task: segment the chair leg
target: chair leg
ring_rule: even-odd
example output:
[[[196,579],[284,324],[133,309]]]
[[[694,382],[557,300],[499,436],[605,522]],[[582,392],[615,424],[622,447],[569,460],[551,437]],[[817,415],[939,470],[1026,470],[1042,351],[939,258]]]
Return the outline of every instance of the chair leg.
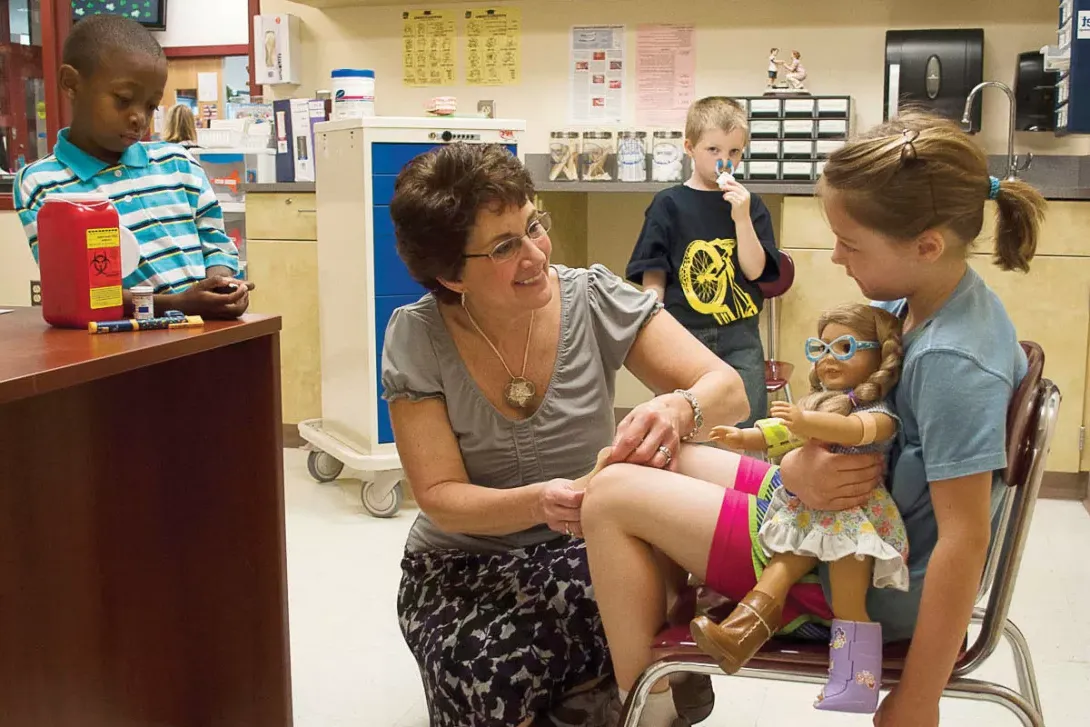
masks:
[[[955,698],[963,698],[975,701],[987,701],[1004,707],[1016,715],[1025,727],[1046,727],[1041,713],[1029,701],[1010,689],[998,684],[965,678],[953,680],[944,690],[944,696]]]
[[[696,674],[720,675],[724,673],[714,664],[697,664],[680,660],[663,659],[654,662],[645,669],[632,688],[627,701],[622,707],[619,721],[616,727],[638,727],[648,697],[653,686],[662,679],[679,672]]]
[[[1003,634],[1010,645],[1014,658],[1020,694],[1034,707],[1037,712],[1043,714],[1035,673],[1028,645],[1021,631],[1011,620],[1007,619],[1004,625]]]

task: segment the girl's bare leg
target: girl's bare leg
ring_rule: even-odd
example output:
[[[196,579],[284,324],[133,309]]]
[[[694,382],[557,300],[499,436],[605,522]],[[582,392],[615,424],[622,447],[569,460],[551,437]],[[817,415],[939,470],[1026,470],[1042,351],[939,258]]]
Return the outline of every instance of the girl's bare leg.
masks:
[[[692,478],[715,484],[725,488],[734,488],[740,457],[737,453],[711,446],[685,444],[681,447],[675,459],[677,472]]]
[[[708,558],[724,495],[723,485],[706,482],[674,472],[622,464],[607,467],[591,481],[582,509],[582,519],[593,583],[612,657],[619,688],[629,692],[639,675],[651,662],[651,643],[665,619],[665,587],[654,553],[654,548],[698,578],[705,579]],[[718,480],[733,483],[739,459],[734,453],[703,448],[716,455]]]

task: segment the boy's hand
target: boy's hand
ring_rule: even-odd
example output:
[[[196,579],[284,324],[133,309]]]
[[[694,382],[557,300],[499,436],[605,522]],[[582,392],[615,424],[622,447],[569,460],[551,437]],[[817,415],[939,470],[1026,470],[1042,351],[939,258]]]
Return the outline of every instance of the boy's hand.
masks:
[[[221,276],[213,276],[201,281],[182,293],[178,294],[172,302],[173,306],[188,315],[199,315],[205,318],[226,320],[238,318],[247,310],[249,301],[248,296],[250,290],[254,287],[252,283]],[[232,292],[218,294],[215,290],[235,286]]]
[[[737,225],[744,220],[750,220],[750,201],[751,197],[749,191],[735,179],[732,178],[725,181],[721,188],[724,191],[723,198],[731,204],[731,210],[732,218]]]

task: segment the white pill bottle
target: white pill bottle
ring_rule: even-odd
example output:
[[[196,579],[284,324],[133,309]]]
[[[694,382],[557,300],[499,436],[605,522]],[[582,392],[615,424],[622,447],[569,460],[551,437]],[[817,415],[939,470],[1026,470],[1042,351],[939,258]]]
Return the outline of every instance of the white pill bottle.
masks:
[[[366,69],[336,69],[331,72],[333,99],[332,120],[375,116],[375,71]]]

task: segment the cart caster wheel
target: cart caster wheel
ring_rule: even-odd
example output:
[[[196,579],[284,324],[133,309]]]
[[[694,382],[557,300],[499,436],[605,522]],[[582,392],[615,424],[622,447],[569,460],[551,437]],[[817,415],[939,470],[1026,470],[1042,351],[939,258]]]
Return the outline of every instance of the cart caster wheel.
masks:
[[[399,481],[390,492],[383,497],[377,490],[376,481],[364,481],[361,491],[361,500],[364,507],[372,516],[379,518],[391,518],[400,510],[404,497],[403,482]]]
[[[322,483],[332,482],[340,475],[344,468],[344,464],[326,452],[316,450],[309,453],[307,463],[307,467],[310,474],[317,482]]]

